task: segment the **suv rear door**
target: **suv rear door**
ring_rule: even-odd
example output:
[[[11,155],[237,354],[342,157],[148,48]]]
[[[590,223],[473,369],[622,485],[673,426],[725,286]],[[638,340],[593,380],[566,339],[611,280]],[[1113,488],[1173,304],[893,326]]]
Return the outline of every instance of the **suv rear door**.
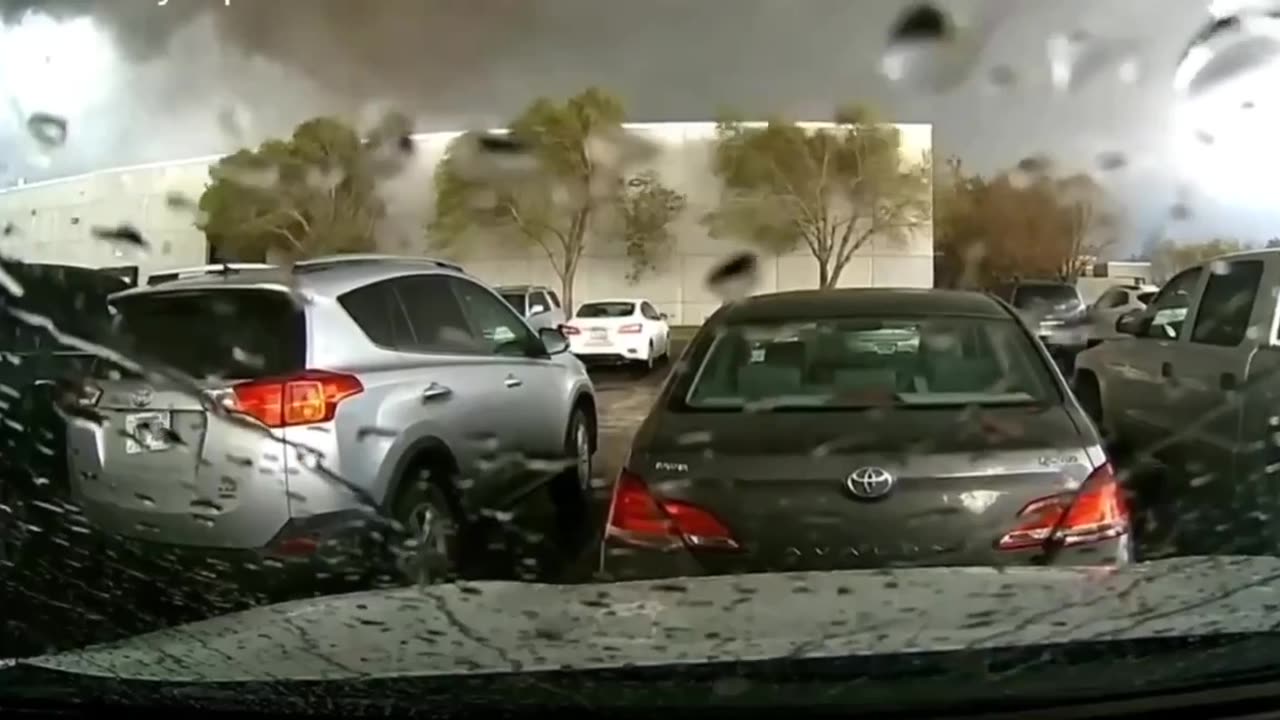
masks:
[[[307,355],[305,314],[282,289],[227,287],[126,295],[113,302],[121,316],[121,343],[150,370],[166,370],[168,376],[149,371],[148,376],[115,372],[96,381],[102,391],[96,407],[105,420],[100,425],[74,420],[67,429],[73,495],[94,525],[114,534],[167,543],[208,547],[253,548],[267,544],[289,518],[284,442],[278,431],[207,412],[206,405],[222,401],[235,382],[293,374],[305,368]]]

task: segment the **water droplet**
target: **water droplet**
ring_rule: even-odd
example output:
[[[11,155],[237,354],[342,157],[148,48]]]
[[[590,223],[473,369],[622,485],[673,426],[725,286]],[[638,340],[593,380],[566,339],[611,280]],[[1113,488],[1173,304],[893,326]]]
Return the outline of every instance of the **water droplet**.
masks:
[[[1190,97],[1198,97],[1232,80],[1249,74],[1270,64],[1280,57],[1280,20],[1272,14],[1253,9],[1217,18],[1204,26],[1191,40],[1181,57],[1174,75],[1174,88]]]
[[[143,505],[149,507],[153,507],[156,503],[155,499],[150,496],[140,493],[136,493],[135,498]]]
[[[1046,50],[1049,67],[1051,85],[1059,92],[1073,92],[1080,89],[1096,77],[1115,60],[1114,43],[1106,42],[1082,30],[1070,33],[1060,33],[1049,37]],[[1117,65],[1117,74],[1131,76],[1136,82],[1137,74],[1137,59],[1127,58]]]
[[[1128,162],[1127,158],[1124,153],[1117,151],[1106,151],[1099,154],[1096,161],[1099,168],[1105,171],[1113,171],[1118,170],[1126,166]]]
[[[707,287],[724,302],[731,302],[744,298],[754,290],[759,281],[758,257],[753,253],[745,252],[732,256],[711,270],[706,279]]]
[[[34,112],[27,118],[27,128],[32,137],[42,146],[46,148],[58,148],[64,145],[68,136],[68,124],[65,118],[49,113],[43,112]]]
[[[1142,72],[1142,67],[1141,62],[1138,57],[1132,55],[1121,58],[1116,64],[1116,75],[1118,80],[1122,83],[1128,85],[1135,85],[1141,80]]]
[[[239,141],[243,139],[251,123],[251,116],[247,109],[237,103],[218,112],[217,119],[220,129],[232,140]]]
[[[1015,70],[1007,65],[999,65],[992,68],[988,73],[988,80],[993,87],[1002,90],[1006,90],[1010,89],[1017,84],[1017,75]]]
[[[965,53],[970,49],[952,19],[940,9],[928,3],[920,3],[906,10],[891,27],[889,38],[880,66],[882,74],[891,81],[925,91],[940,92],[955,86],[964,78],[976,55]]]

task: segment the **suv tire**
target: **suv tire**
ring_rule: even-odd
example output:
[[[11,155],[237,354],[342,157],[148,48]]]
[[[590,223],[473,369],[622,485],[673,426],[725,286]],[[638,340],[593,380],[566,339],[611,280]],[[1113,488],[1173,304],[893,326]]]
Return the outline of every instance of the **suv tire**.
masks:
[[[403,481],[392,509],[392,516],[403,527],[402,544],[393,551],[394,565],[398,576],[413,584],[434,584],[456,579],[463,570],[465,526],[459,504],[447,489],[452,487],[453,473],[443,470],[443,464],[430,463],[416,466]]]

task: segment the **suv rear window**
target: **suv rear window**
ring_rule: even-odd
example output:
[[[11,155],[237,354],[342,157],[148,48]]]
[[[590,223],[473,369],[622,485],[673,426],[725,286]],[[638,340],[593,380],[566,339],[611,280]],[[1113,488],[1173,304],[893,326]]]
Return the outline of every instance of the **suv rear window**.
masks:
[[[304,312],[283,291],[263,289],[211,289],[126,296],[113,302],[120,314],[120,332],[126,347],[147,359],[161,363],[196,378],[247,379],[289,374],[304,369],[306,361],[306,327]]]

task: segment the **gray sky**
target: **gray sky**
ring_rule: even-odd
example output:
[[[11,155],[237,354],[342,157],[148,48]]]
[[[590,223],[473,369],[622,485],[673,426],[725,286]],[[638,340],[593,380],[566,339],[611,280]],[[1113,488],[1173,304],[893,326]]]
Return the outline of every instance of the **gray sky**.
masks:
[[[6,175],[38,179],[106,167],[227,151],[238,143],[225,129],[228,114],[247,119],[245,140],[281,133],[312,114],[337,113],[359,121],[390,105],[414,115],[421,130],[499,125],[537,94],[564,95],[595,83],[621,95],[635,120],[707,120],[723,107],[809,119],[825,119],[838,102],[867,101],[894,120],[933,122],[937,155],[959,154],[971,168],[986,170],[1013,164],[1026,155],[1045,153],[1064,168],[1094,170],[1099,152],[1123,151],[1130,164],[1120,171],[1098,174],[1129,208],[1135,244],[1163,225],[1181,177],[1199,186],[1190,197],[1195,215],[1167,232],[1180,238],[1218,234],[1260,239],[1280,234],[1280,216],[1257,191],[1248,198],[1217,162],[1211,173],[1195,165],[1175,136],[1173,70],[1190,37],[1208,17],[1205,0],[968,0],[939,4],[966,26],[976,52],[965,82],[948,92],[933,93],[913,83],[890,83],[879,72],[891,25],[908,2],[892,0],[255,0],[79,0],[0,0],[6,30],[0,41],[0,89],[8,89],[11,110],[0,122],[0,155],[8,164]],[[69,143],[42,167],[30,163],[32,145],[18,118],[37,109],[65,114],[70,120]],[[1055,91],[1046,48],[1055,34],[1082,31],[1093,36],[1076,68],[1081,88]],[[1122,63],[1140,70],[1136,84],[1121,80]],[[57,17],[59,25],[25,13],[31,5]],[[1015,77],[1012,86],[993,83],[993,74]],[[966,55],[958,50],[951,59],[961,69]]]

